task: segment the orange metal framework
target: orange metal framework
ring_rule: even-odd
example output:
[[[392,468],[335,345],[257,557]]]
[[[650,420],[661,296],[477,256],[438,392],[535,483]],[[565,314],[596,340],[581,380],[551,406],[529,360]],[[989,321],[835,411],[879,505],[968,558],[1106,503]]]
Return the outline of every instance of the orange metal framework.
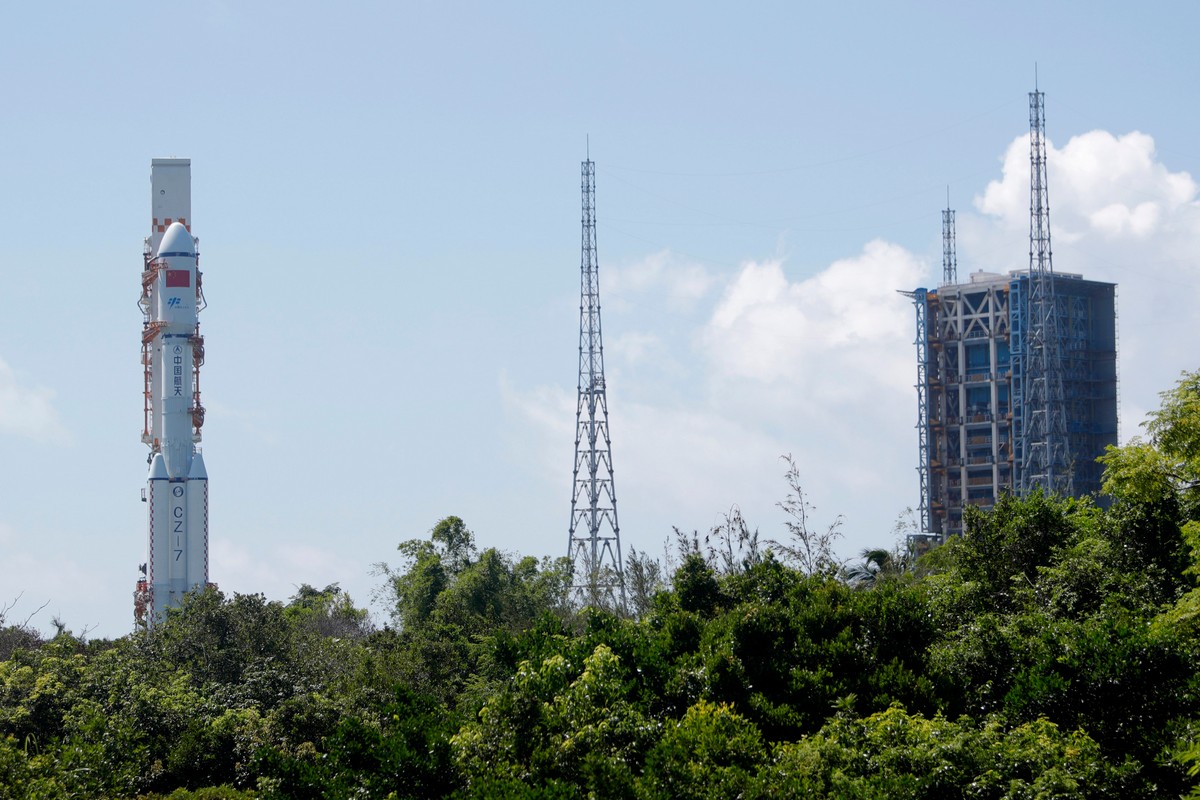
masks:
[[[200,431],[204,423],[205,410],[201,402],[201,397],[199,381],[200,375],[200,369],[204,361],[204,338],[199,333],[199,325],[197,324],[196,333],[189,338],[193,353],[193,402],[189,410],[192,420],[194,431],[194,438],[199,441]],[[199,272],[197,272],[197,291],[198,297],[200,292],[199,281],[200,283]]]
[[[146,610],[152,603],[151,594],[147,579],[143,578],[137,581],[135,590],[133,594],[135,615],[135,621],[140,625],[145,625]]]

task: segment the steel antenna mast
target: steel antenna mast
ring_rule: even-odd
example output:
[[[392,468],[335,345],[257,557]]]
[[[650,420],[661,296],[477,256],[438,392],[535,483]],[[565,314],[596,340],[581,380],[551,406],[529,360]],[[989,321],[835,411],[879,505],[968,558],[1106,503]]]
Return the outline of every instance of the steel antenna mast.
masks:
[[[613,473],[604,371],[595,218],[595,165],[589,158],[581,164],[582,222],[581,287],[577,411],[573,487],[568,552],[573,565],[572,597],[579,604],[624,609],[625,591]]]
[[[943,224],[943,284],[954,284],[958,283],[957,270],[955,222],[955,211],[949,207],[949,190],[947,190],[947,208],[942,212]]]
[[[1059,332],[1059,314],[1055,294],[1049,214],[1044,106],[1044,94],[1036,89],[1029,94],[1030,110],[1031,178],[1030,199],[1030,260],[1028,278],[1028,331],[1023,346],[1022,407],[1018,410],[1018,492],[1023,495],[1040,488],[1047,493],[1071,495],[1073,486],[1072,471],[1068,462],[1062,348]]]

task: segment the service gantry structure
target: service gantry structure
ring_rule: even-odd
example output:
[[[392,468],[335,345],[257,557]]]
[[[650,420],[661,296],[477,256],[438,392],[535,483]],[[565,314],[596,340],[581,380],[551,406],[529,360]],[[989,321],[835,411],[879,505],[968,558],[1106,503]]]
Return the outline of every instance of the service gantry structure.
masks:
[[[1006,493],[1022,496],[1037,491],[1074,497],[1099,494],[1102,474],[1095,458],[1117,440],[1116,284],[1085,280],[1080,274],[1054,273],[1051,255],[1043,93],[1030,92],[1030,228],[1029,267],[1004,275],[979,271],[958,282],[954,210],[943,211],[943,274],[938,289],[904,292],[914,300],[917,319],[920,531],[909,538],[917,550],[963,532],[963,510],[970,505],[988,510]]]

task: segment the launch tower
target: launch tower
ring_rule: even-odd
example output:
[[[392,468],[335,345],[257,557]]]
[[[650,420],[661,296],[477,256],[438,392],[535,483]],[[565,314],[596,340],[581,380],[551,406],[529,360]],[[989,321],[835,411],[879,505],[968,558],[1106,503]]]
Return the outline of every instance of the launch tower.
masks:
[[[573,486],[568,551],[574,570],[572,598],[581,605],[600,605],[612,608],[625,606],[625,590],[613,474],[604,371],[596,238],[594,161],[581,162],[582,222],[581,287],[577,413]]]
[[[1031,155],[1030,268],[1003,275],[978,271],[959,283],[952,211],[943,212],[943,277],[938,289],[907,292],[916,305],[918,329],[918,387],[922,530],[917,539],[933,543],[963,532],[963,511],[968,505],[988,509],[1006,492],[1021,496],[1037,490],[1068,496],[1099,494],[1103,474],[1095,459],[1117,440],[1116,285],[1083,279],[1082,275],[1052,272],[1042,92],[1030,93]]]
[[[144,380],[144,426],[141,440],[150,447],[148,485],[141,496],[148,505],[148,556],[135,592],[135,617],[139,623],[152,625],[162,620],[168,607],[180,605],[186,593],[208,585],[208,484],[203,458],[196,446],[200,441],[205,412],[200,400],[199,375],[204,359],[204,340],[200,334],[197,315],[205,306],[198,263],[197,240],[191,234],[190,159],[153,159],[151,166],[152,227],[144,245],[139,306],[143,312],[142,357]]]

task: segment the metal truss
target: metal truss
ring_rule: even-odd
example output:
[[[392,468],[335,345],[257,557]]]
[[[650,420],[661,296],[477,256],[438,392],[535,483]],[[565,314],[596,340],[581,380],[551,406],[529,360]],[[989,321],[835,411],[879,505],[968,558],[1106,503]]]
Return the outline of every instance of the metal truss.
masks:
[[[595,165],[590,159],[582,163],[581,178],[582,206],[582,235],[578,394],[573,487],[568,552],[574,570],[572,597],[579,604],[624,609],[626,599],[612,463],[604,370],[596,237],[595,200]]]
[[[1028,326],[1022,350],[1021,406],[1015,409],[1019,416],[1017,451],[1021,459],[1017,465],[1018,494],[1027,494],[1039,488],[1050,494],[1072,495],[1074,470],[1069,462],[1059,305],[1056,301],[1049,220],[1043,92],[1036,91],[1029,94],[1030,104],[1031,186],[1030,261],[1028,281],[1028,303],[1022,308]]]

